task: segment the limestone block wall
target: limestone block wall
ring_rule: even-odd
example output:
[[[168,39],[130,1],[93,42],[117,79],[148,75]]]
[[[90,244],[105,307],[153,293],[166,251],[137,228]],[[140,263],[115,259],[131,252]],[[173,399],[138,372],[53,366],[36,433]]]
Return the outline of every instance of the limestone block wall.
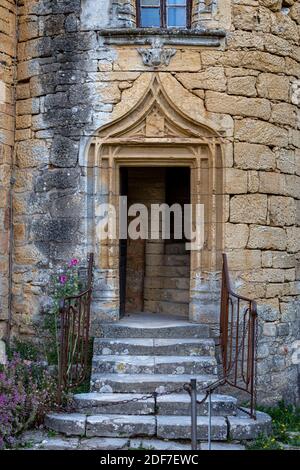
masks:
[[[16,40],[16,2],[12,0],[1,0],[0,3],[0,224],[1,228],[0,233],[0,340],[7,334],[7,323],[9,315],[9,261],[10,225],[10,187],[12,163],[13,159],[15,122],[14,88],[15,76]]]
[[[153,73],[158,73],[170,98],[180,110],[218,131],[223,137],[225,190],[225,233],[224,248],[227,253],[235,289],[256,299],[259,303],[260,327],[258,378],[261,399],[273,401],[283,396],[296,400],[298,367],[293,361],[296,342],[299,338],[300,292],[299,284],[300,232],[299,220],[300,180],[300,141],[299,118],[300,58],[299,42],[300,26],[299,1],[233,0],[226,12],[227,36],[219,47],[178,45],[169,65],[162,65],[157,69],[144,65],[135,45],[108,45],[94,26],[89,29],[83,19],[84,1],[74,0],[19,0],[18,26],[19,30],[18,59],[16,154],[14,201],[14,217],[15,237],[13,287],[14,333],[31,334],[31,323],[47,305],[46,289],[53,266],[72,256],[84,257],[91,246],[93,221],[86,197],[97,198],[89,184],[89,178],[93,171],[86,167],[85,150],[91,135],[104,125],[128,112],[146,91]],[[118,280],[100,270],[97,274],[97,287],[101,287],[101,301],[107,318],[116,306]],[[214,312],[206,314],[206,322],[216,323],[218,312],[218,299],[216,295]]]

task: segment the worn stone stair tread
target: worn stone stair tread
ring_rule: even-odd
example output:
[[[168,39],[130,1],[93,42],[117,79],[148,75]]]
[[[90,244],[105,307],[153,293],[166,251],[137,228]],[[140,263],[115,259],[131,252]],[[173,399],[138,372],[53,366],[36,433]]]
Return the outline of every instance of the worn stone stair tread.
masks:
[[[144,395],[135,393],[107,393],[91,392],[73,395],[77,408],[82,412],[88,414],[101,414],[106,413],[117,414],[121,413],[134,414],[154,414],[155,408],[155,402],[153,396],[143,400]],[[158,410],[158,414],[164,415],[175,415],[190,414],[190,396],[186,393],[178,393],[180,394],[158,395],[157,400]],[[236,399],[226,395],[212,394],[212,415],[231,415],[236,413]],[[208,415],[208,401],[198,405],[198,414]],[[200,401],[206,396],[203,394],[198,394],[198,400]],[[123,403],[124,400],[131,400],[136,398],[138,401]]]
[[[146,436],[148,437],[157,435],[158,438],[181,439],[190,439],[191,427],[191,420],[190,416],[147,416],[141,415],[107,414],[86,416],[85,414],[71,413],[52,413],[47,415],[45,423],[47,427],[68,436],[105,437],[129,437]],[[227,423],[225,417],[212,417],[212,439],[222,441],[227,439]],[[202,416],[197,416],[197,431],[199,440],[207,438],[208,417]]]
[[[179,394],[158,395],[157,400],[157,404],[164,403],[168,403],[172,402],[180,404],[181,403],[190,403],[191,401],[190,397],[188,393],[182,394],[184,393],[177,393]],[[237,399],[231,396],[227,395],[218,394],[214,393],[216,394],[212,394],[211,399],[212,407],[217,403],[226,403],[230,404],[237,405]],[[197,393],[197,400],[200,401],[205,398],[205,394]]]
[[[185,304],[189,303],[189,289],[164,288],[144,288],[144,301],[154,301],[158,302],[162,301],[174,303],[179,304]]]
[[[212,442],[211,445],[211,449],[209,450],[216,451],[241,451],[245,450],[245,446],[237,443],[225,442]],[[208,451],[209,447],[208,443],[202,442],[201,442],[199,446],[199,450],[204,450]]]
[[[167,254],[163,255],[163,264],[166,266],[189,266],[190,260],[190,258],[189,253],[182,253],[180,254]]]
[[[97,355],[127,355],[126,356],[134,354],[147,355],[151,354],[158,355],[170,355],[197,356],[214,355],[215,345],[214,341],[212,339],[186,338],[181,339],[173,338],[166,339],[160,338],[121,338],[117,339],[111,338],[96,338],[94,341],[94,354]]]
[[[237,416],[228,416],[229,434],[229,438],[237,440],[246,440],[253,439],[257,438],[260,433],[265,433],[267,434],[271,431],[272,421],[271,417],[267,413],[256,411],[256,420],[252,419],[249,415],[242,411],[238,410]],[[246,409],[246,407],[245,410],[250,411]]]
[[[191,417],[178,415],[176,416],[163,416],[157,415],[157,437],[173,439],[191,439]],[[212,439],[222,441],[227,440],[227,423],[225,417],[219,417],[213,416],[211,419],[211,435]],[[208,428],[209,418],[206,416],[197,416],[197,435],[199,440],[208,438]]]
[[[84,438],[80,440],[79,445],[79,450],[123,450],[121,449],[127,450],[130,445],[130,441],[128,438],[108,437],[93,437],[89,438]]]
[[[160,450],[175,450],[190,451],[191,447],[190,443],[185,444],[174,441],[156,439],[155,437],[151,439],[131,439],[129,444],[131,449],[137,449]]]
[[[45,439],[41,442],[34,445],[35,448],[39,450],[51,450],[55,451],[59,450],[63,451],[64,450],[77,450],[79,447],[79,439],[80,438],[55,436],[56,437],[49,437]]]
[[[180,290],[189,290],[190,286],[190,280],[189,276],[185,277],[183,276],[179,278],[180,277],[168,277],[160,278],[156,276],[150,276],[150,275],[144,278],[144,286],[145,288],[154,289],[154,288],[159,289],[164,289],[168,288]]]
[[[149,438],[149,439],[141,437],[139,438],[117,438],[113,437],[109,438],[99,438],[96,437],[92,438],[86,438],[82,439],[79,443],[79,449],[90,450],[116,450],[127,449],[164,450],[183,450],[187,451],[191,450],[191,446],[189,443],[185,444],[174,441],[162,440],[154,438]]]
[[[198,390],[216,381],[216,376],[211,374],[197,374],[193,375],[187,374],[176,375],[168,374],[141,374],[93,373],[91,379],[93,392],[99,387],[99,392],[123,392],[150,393],[157,390],[157,391],[162,392],[168,390],[170,391],[176,388],[181,387],[186,383],[190,383],[191,378],[196,378]]]
[[[39,430],[34,430],[23,433],[21,437],[21,443],[26,446],[24,450],[74,450],[127,450],[131,449],[160,450],[176,450],[191,451],[191,441],[175,441],[166,439],[148,438],[141,437],[137,438],[100,437],[69,437],[62,435],[49,437],[48,432]],[[218,442],[214,441],[211,445],[212,450],[228,451],[235,450],[245,450],[244,446],[237,443]],[[208,450],[208,443],[204,442],[199,442],[198,447],[199,450]]]
[[[153,415],[155,410],[155,405],[154,398],[150,397],[146,399],[141,399],[145,396],[143,394],[127,393],[107,393],[91,392],[87,393],[77,394],[73,396],[77,407],[80,411],[90,415],[95,414],[116,414],[125,413],[129,415]],[[127,403],[123,403],[124,400],[131,400],[136,398],[137,401]]]
[[[86,415],[81,413],[50,413],[45,416],[45,426],[57,432],[62,433],[66,435],[73,436],[84,436],[86,427]]]
[[[135,318],[130,318],[123,323],[107,323],[99,322],[98,325],[96,319],[94,323],[94,336],[110,338],[165,338],[201,338],[205,339],[209,338],[209,326],[203,324],[191,323],[187,321],[173,319],[169,319],[168,323],[165,319],[161,320],[162,316],[157,313],[157,321],[148,322],[143,320],[142,316],[140,321],[143,323],[143,329],[139,326]],[[97,334],[97,330],[99,327],[99,334]]]
[[[166,255],[167,254],[186,254],[187,252],[185,246],[186,248],[186,243],[184,242],[174,242],[172,243],[166,243],[164,247]]]
[[[209,356],[169,356],[139,355],[135,356],[100,355],[94,355],[93,359],[92,368],[93,372],[112,372],[128,374],[141,372],[146,374],[161,373],[183,374],[186,373],[200,373],[205,372],[213,374],[217,374],[217,367],[216,358]]]
[[[125,437],[148,436],[154,436],[156,433],[156,416],[132,415],[115,415],[108,414],[104,415],[99,415],[87,416],[86,421],[86,437]]]

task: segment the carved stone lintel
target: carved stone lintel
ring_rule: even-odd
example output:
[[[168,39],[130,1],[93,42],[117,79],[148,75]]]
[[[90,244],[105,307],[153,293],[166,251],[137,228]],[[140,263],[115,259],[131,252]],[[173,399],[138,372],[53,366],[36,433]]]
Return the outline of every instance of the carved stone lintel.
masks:
[[[142,57],[143,63],[147,66],[156,68],[162,65],[168,66],[172,57],[176,54],[176,49],[170,48],[166,49],[164,46],[163,41],[159,38],[152,39],[151,48],[139,48],[138,51]]]

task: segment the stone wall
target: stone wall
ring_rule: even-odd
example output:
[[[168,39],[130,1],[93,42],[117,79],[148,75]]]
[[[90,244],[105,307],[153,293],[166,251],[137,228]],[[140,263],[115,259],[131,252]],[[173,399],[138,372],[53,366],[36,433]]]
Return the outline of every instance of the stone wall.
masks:
[[[97,129],[128,112],[146,91],[153,73],[158,71],[170,98],[180,110],[219,132],[223,136],[226,213],[225,246],[235,289],[254,298],[259,302],[260,326],[259,361],[258,367],[260,399],[273,401],[283,396],[295,401],[297,390],[297,364],[293,364],[295,342],[299,337],[299,285],[300,229],[299,225],[300,149],[299,115],[300,55],[299,45],[300,23],[299,1],[232,0],[232,9],[226,11],[227,37],[219,46],[175,45],[176,51],[169,64],[155,69],[144,64],[136,46],[126,44],[110,45],[92,28],[87,31],[87,22],[82,22],[84,0],[29,1],[19,1],[19,26],[16,155],[14,206],[15,242],[13,288],[14,331],[23,334],[30,333],[32,320],[48,302],[45,292],[52,267],[71,256],[84,257],[89,247],[91,221],[86,195],[89,191],[85,154],[86,144]],[[112,298],[107,290],[103,289],[103,298]],[[233,22],[228,25],[229,12]]]
[[[9,316],[9,254],[10,232],[10,197],[11,171],[13,158],[14,142],[15,118],[14,93],[15,71],[16,43],[16,2],[12,0],[1,0],[0,3],[0,223],[1,227],[0,236],[0,340],[7,334],[7,323]]]

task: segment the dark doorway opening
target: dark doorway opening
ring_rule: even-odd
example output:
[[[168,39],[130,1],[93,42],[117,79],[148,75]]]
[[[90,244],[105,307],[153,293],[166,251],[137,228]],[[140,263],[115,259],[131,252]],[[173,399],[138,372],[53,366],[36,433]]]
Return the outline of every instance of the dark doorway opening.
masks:
[[[180,239],[175,238],[174,219],[172,212],[170,218],[170,239],[163,239],[161,233],[156,234],[155,238],[151,238],[150,230],[151,222],[151,205],[165,203],[170,206],[178,203],[182,209],[182,228],[184,227],[183,220],[183,214],[184,204],[190,204],[190,167],[120,167],[120,195],[127,195],[128,208],[135,203],[144,204],[148,210],[148,221],[149,233],[147,239],[129,239],[120,241],[120,314],[139,312],[161,313],[188,318],[189,300],[190,254],[185,248],[185,238],[183,232]],[[135,217],[127,217],[127,224],[130,224]]]

